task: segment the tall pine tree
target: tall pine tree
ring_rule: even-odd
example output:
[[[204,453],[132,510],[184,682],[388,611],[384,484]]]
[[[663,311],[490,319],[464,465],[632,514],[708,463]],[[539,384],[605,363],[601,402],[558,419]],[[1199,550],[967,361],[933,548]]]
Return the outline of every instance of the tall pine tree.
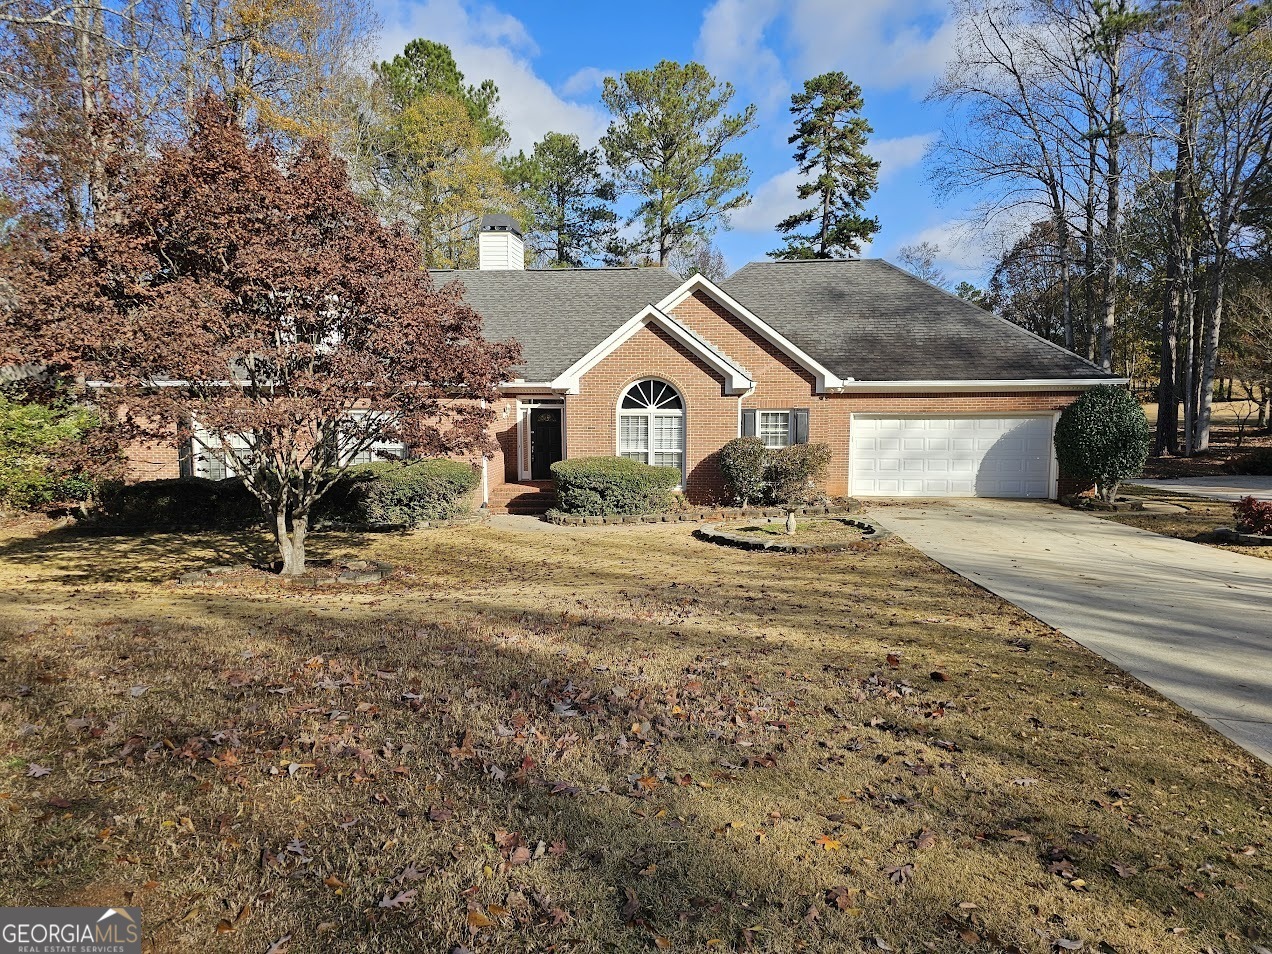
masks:
[[[741,153],[725,151],[754,125],[755,106],[749,105],[739,113],[726,113],[735,91],[730,83],[718,81],[703,65],[662,60],[654,69],[633,71],[605,79],[602,98],[614,117],[600,143],[623,188],[641,199],[633,220],[642,224],[637,246],[665,266],[671,253],[692,236],[708,236],[728,221],[728,214],[751,201],[746,189],[750,174]]]
[[[403,53],[395,55],[392,60],[373,64],[373,72],[399,109],[404,109],[423,96],[442,95],[462,102],[486,144],[503,148],[509,139],[503,120],[495,110],[501,96],[493,80],[487,79],[476,85],[467,84],[448,45],[418,37],[407,44]]]
[[[604,174],[600,148],[583,149],[577,136],[550,132],[529,153],[521,152],[502,163],[505,177],[519,199],[527,239],[537,258],[551,267],[577,267],[605,257],[616,236],[617,215],[612,206],[616,196],[616,184]]]
[[[867,218],[862,211],[878,185],[879,162],[864,152],[868,137],[874,131],[861,114],[863,103],[860,87],[848,79],[842,71],[824,73],[805,82],[803,91],[792,96],[791,114],[796,118],[796,131],[787,141],[797,145],[794,155],[799,171],[807,180],[799,184],[797,191],[800,201],[815,200],[815,204],[781,220],[776,229],[785,235],[785,247],[769,254],[782,259],[826,259],[859,254],[862,241],[869,241],[880,228],[878,218]]]

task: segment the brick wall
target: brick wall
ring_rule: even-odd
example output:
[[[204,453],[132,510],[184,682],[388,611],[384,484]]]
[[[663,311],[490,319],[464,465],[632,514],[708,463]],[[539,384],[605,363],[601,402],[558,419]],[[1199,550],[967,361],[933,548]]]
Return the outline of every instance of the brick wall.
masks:
[[[684,402],[686,446],[686,492],[693,500],[708,502],[723,496],[723,484],[718,467],[718,452],[723,443],[737,435],[739,423],[738,397],[725,395],[723,378],[658,327],[646,325],[588,372],[580,382],[580,394],[566,396],[566,441],[568,457],[614,456],[617,449],[617,406],[620,395],[635,381],[653,376],[678,388]]]
[[[717,465],[718,448],[738,435],[740,408],[783,410],[798,407],[809,408],[809,440],[829,445],[833,454],[825,488],[832,496],[847,494],[850,417],[853,413],[929,414],[1002,414],[1061,410],[1080,392],[816,394],[814,377],[707,296],[698,293],[676,307],[674,316],[732,359],[757,381],[754,392],[742,398],[723,394],[723,381],[708,367],[658,328],[645,326],[583,377],[579,395],[567,397],[567,445],[569,457],[612,455],[616,452],[616,409],[619,396],[633,381],[654,376],[677,386],[685,400],[687,493],[696,502],[722,501],[726,491]]]
[[[181,477],[181,460],[182,454],[176,442],[176,430],[174,425],[172,439],[159,441],[145,440],[132,442],[124,446],[124,454],[126,459],[125,472],[125,479],[130,482]]]

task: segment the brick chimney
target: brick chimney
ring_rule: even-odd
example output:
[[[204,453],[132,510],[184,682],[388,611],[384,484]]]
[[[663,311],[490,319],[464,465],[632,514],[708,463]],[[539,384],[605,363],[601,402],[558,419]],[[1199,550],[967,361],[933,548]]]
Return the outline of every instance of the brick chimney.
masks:
[[[509,216],[501,214],[485,215],[481,221],[479,237],[479,269],[484,270],[493,270],[524,269],[524,248],[521,230],[516,220]]]

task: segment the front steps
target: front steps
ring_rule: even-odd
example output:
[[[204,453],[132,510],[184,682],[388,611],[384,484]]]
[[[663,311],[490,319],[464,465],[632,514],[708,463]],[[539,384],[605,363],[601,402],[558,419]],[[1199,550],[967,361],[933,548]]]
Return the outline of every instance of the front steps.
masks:
[[[541,515],[555,505],[555,483],[551,480],[543,481],[527,481],[499,485],[491,490],[488,507],[489,513],[500,513],[524,515]]]

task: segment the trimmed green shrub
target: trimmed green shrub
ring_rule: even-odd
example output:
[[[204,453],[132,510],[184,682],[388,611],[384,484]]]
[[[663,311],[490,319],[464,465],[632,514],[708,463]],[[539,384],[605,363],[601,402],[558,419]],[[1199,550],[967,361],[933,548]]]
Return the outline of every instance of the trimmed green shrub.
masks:
[[[720,451],[720,468],[735,504],[743,506],[755,504],[775,505],[808,503],[817,494],[816,485],[826,475],[831,455],[829,446],[821,443],[797,444],[779,449],[767,450],[759,438],[747,436],[731,440]]]
[[[795,444],[770,452],[764,473],[768,499],[774,504],[801,504],[809,502],[817,493],[815,484],[824,477],[828,468],[831,455],[830,446],[820,443]]]
[[[557,508],[564,513],[587,515],[639,514],[665,511],[671,506],[671,490],[681,481],[681,472],[677,468],[651,466],[631,459],[619,457],[593,457],[559,461],[551,467],[556,482]]]
[[[1272,474],[1272,448],[1259,448],[1243,454],[1226,463],[1222,469],[1231,474],[1268,476]]]
[[[202,478],[178,478],[117,485],[105,491],[93,512],[99,523],[108,528],[124,530],[160,529],[165,530],[238,530],[262,523],[263,517],[259,503],[239,479],[213,481]]]
[[[768,454],[762,440],[752,435],[731,440],[722,447],[719,456],[720,469],[735,503],[743,507],[763,500],[766,487],[764,473]]]
[[[479,474],[467,463],[446,459],[430,459],[410,462],[380,461],[351,467],[318,503],[316,520],[364,527],[383,526],[414,527],[426,521],[446,519],[468,512],[471,508],[471,494],[479,480]]]
[[[1094,483],[1099,499],[1112,502],[1122,481],[1141,474],[1149,450],[1150,430],[1143,410],[1137,399],[1126,390],[1112,385],[1100,385],[1085,392],[1062,412],[1055,431],[1055,447],[1062,474],[1067,477]]]

